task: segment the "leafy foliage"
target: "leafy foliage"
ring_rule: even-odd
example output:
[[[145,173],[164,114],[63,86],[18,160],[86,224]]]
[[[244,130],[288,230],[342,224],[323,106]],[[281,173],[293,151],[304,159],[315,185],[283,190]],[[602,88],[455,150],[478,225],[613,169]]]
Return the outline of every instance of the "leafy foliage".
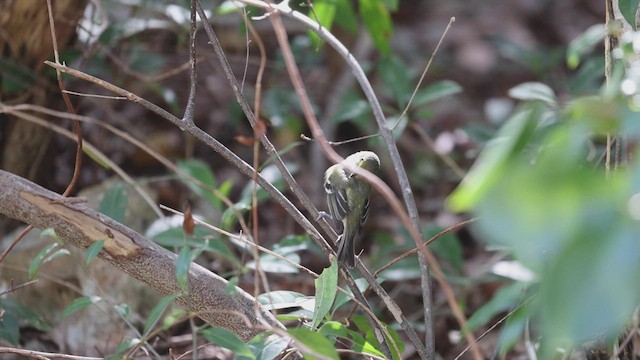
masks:
[[[634,129],[637,116],[630,108],[618,84],[600,94],[571,100],[564,108],[556,108],[558,101],[548,87],[540,84],[524,84],[513,89],[509,94],[524,101],[484,150],[467,177],[449,199],[449,207],[459,211],[471,211],[479,217],[476,229],[487,242],[509,249],[522,264],[535,272],[539,281],[534,317],[542,330],[545,356],[558,346],[576,345],[603,335],[614,338],[629,320],[634,309],[640,301],[640,287],[635,278],[640,269],[640,248],[637,218],[633,211],[635,194],[640,192],[638,177],[640,165],[635,154],[623,168],[608,172],[592,160],[600,157],[591,155],[589,150],[609,133],[621,133],[637,141],[637,133]],[[490,311],[494,303],[483,306],[483,312]],[[514,296],[506,294],[494,299],[508,299]],[[507,342],[512,344],[514,333],[509,333]]]

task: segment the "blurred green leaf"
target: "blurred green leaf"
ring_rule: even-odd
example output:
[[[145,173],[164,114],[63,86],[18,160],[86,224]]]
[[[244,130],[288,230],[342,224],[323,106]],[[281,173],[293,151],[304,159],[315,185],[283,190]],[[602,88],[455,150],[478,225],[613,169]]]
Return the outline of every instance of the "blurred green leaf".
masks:
[[[46,332],[51,328],[44,317],[39,313],[14,299],[0,299],[0,307],[4,312],[2,317],[0,320],[0,338],[3,338],[13,342],[17,338],[14,336],[19,336],[21,326],[30,326],[40,331]]]
[[[87,250],[85,254],[85,266],[88,266],[96,256],[97,256],[104,246],[104,244],[105,240],[97,240],[99,241],[94,241],[87,249]]]
[[[346,30],[351,33],[357,33],[359,25],[358,20],[354,11],[352,3],[350,0],[338,0],[337,3],[337,10],[335,16],[335,22],[342,28]]]
[[[313,352],[317,354],[323,355],[329,358],[338,360],[339,358],[338,354],[335,348],[335,345],[319,332],[305,328],[293,328],[286,331],[295,339]],[[303,353],[305,359],[316,359],[316,357],[308,353]]]
[[[523,83],[514,87],[509,90],[509,96],[516,99],[526,101],[532,101],[536,100],[541,101],[552,107],[556,107],[557,103],[556,95],[552,89],[546,85],[542,83],[532,82],[526,82],[528,83]]]
[[[385,56],[379,63],[378,71],[383,81],[385,89],[389,92],[396,102],[399,109],[401,109],[405,107],[413,91],[413,84],[411,83],[409,67],[401,61],[401,59],[395,56]]]
[[[434,242],[429,245],[429,248],[440,258],[446,261],[461,275],[463,271],[463,260],[462,247],[456,235],[450,232],[443,235]],[[424,235],[425,239],[429,239],[445,229],[437,227],[427,227],[424,231]]]
[[[389,40],[392,36],[393,30],[391,18],[388,10],[382,1],[378,0],[359,0],[359,12],[367,30],[371,36],[376,47],[382,54],[386,55],[390,54],[390,49]]]
[[[58,237],[54,229],[52,228],[47,228],[43,230],[42,230],[39,235],[40,238],[43,239],[47,237],[57,241],[58,239]]]
[[[20,326],[17,317],[13,314],[9,312],[5,312],[2,317],[2,319],[0,322],[0,339],[3,339],[14,345],[18,345],[20,338]]]
[[[516,282],[499,289],[488,302],[482,305],[468,320],[467,325],[470,331],[474,331],[482,326],[489,326],[494,325],[489,323],[495,316],[501,313],[507,312],[511,310],[521,302],[525,293],[526,284]]]
[[[351,330],[347,328],[347,333],[349,338],[353,343],[351,347],[353,351],[363,354],[370,354],[384,358],[384,354],[381,353],[378,346],[374,343],[368,341],[361,335],[355,331]]]
[[[631,26],[634,29],[636,29],[636,14],[638,10],[638,6],[640,2],[640,0],[618,0],[618,7],[624,18]]]
[[[62,248],[57,247],[61,245],[57,242],[56,242],[45,247],[39,251],[31,262],[29,266],[28,273],[28,277],[30,280],[34,279],[37,275],[42,265],[47,262],[51,261],[60,256],[69,255],[69,250]]]
[[[258,302],[270,310],[273,309],[282,309],[286,308],[299,307],[302,301],[306,301],[313,298],[294,291],[279,290],[277,291],[273,291],[266,293],[260,294],[257,298]]]
[[[338,292],[333,306],[333,312],[339,308],[343,305],[351,301],[351,299],[341,292]],[[357,288],[358,286],[359,291],[364,292],[368,288],[368,284],[366,280],[361,278],[355,280]],[[349,294],[353,294],[348,287],[345,287],[345,291]]]
[[[380,346],[373,330],[370,326],[369,323],[363,315],[355,315],[350,320],[356,325],[359,330],[365,334],[366,343],[364,347],[358,351],[365,353],[378,354]],[[393,359],[402,359],[401,354],[404,350],[404,344],[396,331],[389,326],[385,325],[386,329],[392,335],[392,340],[385,337],[390,344],[390,348],[392,352]],[[391,345],[391,342],[395,343],[399,351],[399,353],[395,351],[395,347]],[[368,345],[373,343],[373,349]]]
[[[125,185],[121,182],[117,182],[108,188],[103,197],[99,205],[98,211],[103,214],[120,223],[124,223],[126,209],[128,205],[128,199]]]
[[[176,275],[178,284],[183,291],[188,291],[188,276],[191,263],[192,259],[192,254],[191,249],[187,246],[183,246],[180,251],[177,259],[176,268]]]
[[[315,286],[315,304],[314,315],[311,326],[312,330],[316,328],[329,312],[333,304],[337,292],[338,272],[338,266],[336,261],[333,261],[329,267],[324,269],[320,276],[314,280]]]
[[[288,262],[274,255],[266,253],[260,254],[259,260],[261,269],[266,272],[277,273],[298,273],[299,269],[291,263],[300,264],[300,257],[297,251],[304,249],[306,245],[285,246],[283,247],[276,244],[271,251],[289,260]],[[249,261],[246,266],[251,269],[255,269],[256,265],[255,261]]]
[[[522,338],[525,328],[532,316],[531,311],[529,311],[529,307],[526,305],[515,310],[507,319],[503,327],[501,328],[497,346],[499,354],[504,358],[507,354],[518,342]]]
[[[575,39],[570,42],[567,49],[567,66],[571,69],[577,68],[583,55],[590,51],[597,45],[601,44],[606,34],[606,29],[604,24],[597,24],[592,26]],[[637,4],[639,0],[634,0]]]
[[[123,358],[123,353],[133,345],[138,343],[141,341],[138,339],[128,339],[119,344],[113,354],[109,356],[105,357],[105,360],[118,360]]]
[[[155,325],[165,311],[170,305],[172,301],[174,301],[177,296],[176,294],[172,295],[165,296],[153,307],[148,316],[146,321],[145,321],[143,333],[145,335],[147,335]]]
[[[239,10],[244,8],[246,5],[243,3],[239,1],[231,0],[225,0],[216,8],[216,12],[219,14],[227,14],[234,13]]]
[[[346,121],[352,121],[362,128],[370,127],[370,120],[371,108],[368,102],[360,95],[354,92],[347,92],[341,99],[341,105],[335,116],[334,121],[338,122],[338,123]]]
[[[215,188],[217,185],[213,172],[207,164],[199,160],[192,159],[190,160],[182,160],[177,162],[177,166],[183,171],[202,183]],[[211,190],[204,189],[204,188],[187,179],[182,179],[183,183],[199,196],[208,199],[211,204],[213,204],[216,209],[222,209],[222,201],[216,197]]]
[[[211,327],[201,331],[201,333],[206,340],[224,348],[231,350],[236,356],[241,356],[253,359],[257,358],[248,346],[235,334],[229,330],[221,327]]]
[[[287,347],[289,342],[289,339],[273,334],[267,336],[266,332],[256,336],[249,341],[247,345],[252,352],[252,356],[245,356],[241,354],[237,354],[234,359],[239,360],[257,359],[264,360],[273,360],[279,358]]]
[[[165,316],[162,317],[162,329],[169,329],[175,325],[181,323],[185,318],[190,315],[183,309],[176,307],[171,307]]]
[[[331,30],[338,4],[342,0],[315,0],[312,7],[310,8],[308,16],[315,21],[327,29]],[[315,31],[307,30],[311,39],[313,48],[318,48],[322,43],[322,39],[317,35]]]
[[[473,179],[476,192],[464,199],[478,218],[475,226],[478,234],[489,242],[511,250],[516,259],[536,274],[540,282],[537,298],[537,317],[548,355],[557,346],[577,345],[597,336],[614,337],[623,329],[640,300],[640,284],[636,281],[640,268],[640,229],[629,208],[629,202],[640,190],[640,182],[631,181],[640,164],[636,159],[625,168],[608,173],[588,162],[589,145],[603,129],[616,129],[629,119],[636,118],[625,101],[594,96],[576,99],[563,111],[550,115],[545,111],[519,110],[500,130],[496,138],[502,141],[500,150],[488,146],[480,157],[478,166],[488,166],[480,172],[473,170],[460,188],[468,186]],[[519,327],[515,326],[514,333],[505,335],[511,343]],[[549,119],[554,119],[553,126],[545,126]]]
[[[524,146],[532,136],[541,110],[539,106],[532,103],[518,109],[505,123],[490,142],[488,142],[463,181],[449,197],[446,205],[454,211],[466,211],[477,205],[480,200],[495,183],[507,170],[508,160]]]
[[[462,92],[462,87],[457,83],[453,81],[449,80],[442,80],[429,85],[423,89],[421,89],[417,92],[413,102],[413,106],[416,107],[422,106],[430,103],[441,98],[452,95]]]
[[[67,317],[76,312],[86,308],[102,300],[102,298],[95,296],[87,296],[81,297],[76,299],[68,306],[63,310],[63,317]]]
[[[347,327],[341,323],[336,321],[325,321],[322,325],[317,331],[322,334],[329,339],[335,341],[335,339],[339,337],[343,338],[347,338]]]

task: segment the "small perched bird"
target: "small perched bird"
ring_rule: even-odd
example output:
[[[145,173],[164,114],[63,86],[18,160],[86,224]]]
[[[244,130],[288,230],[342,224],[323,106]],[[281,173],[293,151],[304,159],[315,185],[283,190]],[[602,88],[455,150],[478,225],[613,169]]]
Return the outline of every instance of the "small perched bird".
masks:
[[[324,183],[329,211],[332,218],[343,223],[343,231],[339,239],[338,261],[350,268],[355,267],[355,238],[359,235],[368,216],[369,204],[369,198],[371,190],[371,185],[348,168],[361,168],[371,172],[377,171],[380,166],[379,158],[375,153],[368,151],[360,151],[349,156],[341,162],[330,167],[325,171]]]

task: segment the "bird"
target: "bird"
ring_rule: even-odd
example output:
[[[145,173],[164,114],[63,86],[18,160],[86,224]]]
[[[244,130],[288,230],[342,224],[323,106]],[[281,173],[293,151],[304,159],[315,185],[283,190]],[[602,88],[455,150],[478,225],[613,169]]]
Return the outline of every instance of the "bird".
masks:
[[[373,173],[379,169],[380,163],[378,156],[372,151],[359,151],[349,156],[342,161],[329,167],[325,172],[324,179],[324,186],[330,216],[337,222],[341,221],[344,229],[338,239],[339,247],[337,254],[338,262],[350,268],[355,268],[355,239],[360,234],[368,216],[371,185],[360,176],[354,173],[350,168],[360,168]]]

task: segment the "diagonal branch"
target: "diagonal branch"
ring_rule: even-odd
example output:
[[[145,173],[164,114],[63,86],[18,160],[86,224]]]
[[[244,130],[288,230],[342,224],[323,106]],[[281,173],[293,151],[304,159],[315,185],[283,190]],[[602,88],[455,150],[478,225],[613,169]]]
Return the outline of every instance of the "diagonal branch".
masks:
[[[161,247],[138,233],[82,204],[78,204],[27,180],[7,172],[0,170],[0,213],[40,228],[54,228],[60,239],[80,249],[85,249],[95,242],[101,240],[105,241],[99,257],[126,273],[148,285],[160,293],[171,294],[182,293],[176,278],[177,255]],[[226,290],[228,281],[192,262],[189,272],[190,293],[176,298],[176,303],[186,308],[197,309],[199,317],[215,326],[221,326],[231,330],[243,339],[248,340],[265,329],[282,328],[281,324],[268,312],[261,309],[255,299],[241,289],[232,294]]]

